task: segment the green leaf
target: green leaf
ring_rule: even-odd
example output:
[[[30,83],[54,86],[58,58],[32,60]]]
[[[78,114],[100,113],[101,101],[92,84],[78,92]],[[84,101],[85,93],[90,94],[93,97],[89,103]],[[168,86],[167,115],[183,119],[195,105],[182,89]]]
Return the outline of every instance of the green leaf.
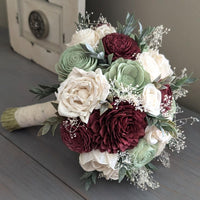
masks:
[[[86,180],[85,185],[85,190],[88,191],[92,184],[92,180],[91,179],[87,179],[89,180]]]
[[[60,116],[54,116],[56,117],[52,117],[48,119],[44,122],[42,127],[39,130],[37,135],[40,136],[47,134],[50,130],[51,128],[52,134],[53,136],[55,133],[55,131],[57,127],[61,122],[61,120],[62,122],[64,118]]]
[[[114,107],[108,102],[106,101],[102,103],[100,109],[100,115],[104,114],[108,109],[112,109]]]
[[[154,117],[150,117],[148,116],[146,117],[148,125],[151,126],[155,125],[158,121],[158,119]]]
[[[78,15],[78,20],[80,24],[82,21],[82,14],[80,12]]]
[[[198,80],[198,79],[193,77],[189,77],[185,82],[185,84],[191,84]]]
[[[139,28],[139,34],[141,35],[143,31],[143,29],[142,25],[138,20]]]
[[[130,14],[128,11],[126,18],[126,22],[125,20],[126,24],[129,22]]]
[[[107,100],[110,102],[113,102],[113,98],[114,98],[112,94],[110,94],[107,96]]]
[[[80,178],[80,180],[83,180],[89,178],[91,176],[92,172],[85,172]]]
[[[102,40],[100,40],[96,51],[99,53],[102,52],[104,52],[105,55],[105,51],[104,46]]]
[[[113,57],[114,54],[112,53],[113,54],[109,54],[108,57],[108,64],[111,65]]]
[[[143,41],[143,39],[152,33],[155,29],[155,27],[150,27],[150,26],[146,28],[145,28],[140,36],[140,41]]]
[[[125,167],[121,167],[119,171],[119,177],[118,181],[119,183],[123,180],[126,175],[126,168]]]
[[[45,122],[50,122],[48,123],[53,124],[58,121],[58,117],[55,116],[55,117],[48,118]]]
[[[86,43],[85,45],[89,52],[96,53],[92,47],[92,46]]]
[[[185,75],[184,77],[180,78],[179,77],[173,80],[172,84],[171,82],[171,87],[172,91],[175,90],[184,86],[186,86],[193,83],[197,80],[199,79],[192,77],[192,72],[189,76]]]
[[[58,110],[58,103],[52,102],[51,101],[52,106],[57,110]]]
[[[58,120],[52,127],[51,132],[52,130],[52,134],[54,137],[56,129],[60,123]]]
[[[121,25],[121,23],[117,22],[117,32],[122,34],[129,35],[129,37],[137,26],[138,25],[138,21],[136,20],[135,19],[133,14],[127,13],[127,15],[125,21],[125,25]]]
[[[51,86],[48,86],[39,84],[38,86],[40,87],[36,88],[33,88],[29,90],[30,92],[36,94],[36,98],[41,99],[46,97],[52,94],[53,93],[57,92],[57,88],[60,86],[57,84],[55,84]]]
[[[80,180],[84,181],[85,189],[87,191],[88,191],[92,184],[96,184],[96,182],[97,176],[99,172],[95,171],[90,171],[92,172],[86,172],[83,174],[84,175],[80,177]]]
[[[97,173],[92,173],[92,180],[93,184],[96,184]]]
[[[157,124],[155,124],[156,127],[162,131],[163,131],[163,130],[167,132],[173,137],[177,137],[177,134],[176,127],[175,123],[167,119],[160,119]]]
[[[123,31],[123,27],[120,22],[117,21],[116,24],[117,22],[117,32],[121,34]]]
[[[97,54],[97,59],[102,60],[104,60],[105,56],[104,52],[101,52]]]
[[[157,82],[161,79],[161,75],[158,76],[158,77],[153,80],[153,82]]]
[[[149,163],[144,166],[153,171],[155,171],[157,170],[157,167],[151,163]]]
[[[39,128],[41,129],[39,130],[37,135],[40,136],[47,134],[49,132],[51,125],[49,123],[45,123],[43,127]]]

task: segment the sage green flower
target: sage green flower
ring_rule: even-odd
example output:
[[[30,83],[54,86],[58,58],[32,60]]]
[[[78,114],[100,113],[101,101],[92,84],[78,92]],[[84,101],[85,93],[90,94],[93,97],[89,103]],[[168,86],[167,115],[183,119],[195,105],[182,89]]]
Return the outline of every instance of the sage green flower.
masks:
[[[155,156],[158,149],[158,145],[156,144],[154,145],[148,144],[146,140],[144,139],[140,139],[139,144],[138,142],[137,146],[132,149],[128,151],[130,155],[130,159],[132,164],[133,164],[135,168],[140,168],[144,166],[152,160]]]
[[[77,45],[70,47],[69,47],[61,54],[59,62],[56,66],[56,70],[58,74],[59,81],[64,81],[68,76],[68,75],[72,70],[75,67],[82,69],[86,71],[94,71],[97,67],[97,61],[99,61],[95,58],[90,57],[81,46],[79,43],[78,45]]]
[[[110,81],[110,80],[115,82],[116,87],[119,88],[120,84],[121,84],[124,86],[131,86],[136,88],[136,91],[140,91],[146,84],[150,83],[150,77],[149,73],[145,71],[138,61],[129,60],[127,59],[120,58],[111,64],[111,65],[108,69],[105,74],[106,78]]]

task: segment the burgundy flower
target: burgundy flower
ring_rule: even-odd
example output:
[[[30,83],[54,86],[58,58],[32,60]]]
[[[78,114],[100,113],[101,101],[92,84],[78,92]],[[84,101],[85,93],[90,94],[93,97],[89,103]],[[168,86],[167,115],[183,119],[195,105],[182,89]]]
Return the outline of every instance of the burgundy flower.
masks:
[[[118,150],[123,151],[134,148],[138,143],[139,139],[145,135],[145,129],[146,125],[145,118],[146,114],[145,113],[135,109],[135,107],[131,105],[127,102],[121,102],[117,107],[113,103],[113,109],[107,111],[102,115],[100,116],[99,110],[95,110],[91,115],[88,123],[88,127],[92,130],[93,134],[93,148],[98,149],[102,152],[107,151],[110,153],[117,153]]]
[[[108,56],[108,55],[113,53],[113,61],[121,57],[125,59],[128,59],[135,60],[138,53],[140,53],[140,50],[136,42],[130,37],[126,35],[117,33],[112,33],[110,34],[105,36],[102,40],[104,47],[105,51],[105,55]]]
[[[92,135],[93,135],[90,129],[87,129],[87,125],[83,123],[79,120],[73,125],[69,122],[71,121],[67,119],[61,123],[60,132],[61,130],[61,137],[64,143],[70,150],[81,153],[86,152],[88,152],[92,150]]]
[[[171,89],[169,85],[165,85],[166,89],[161,90],[162,100],[161,98],[162,111],[165,112],[166,112],[171,109],[172,99],[172,93]]]

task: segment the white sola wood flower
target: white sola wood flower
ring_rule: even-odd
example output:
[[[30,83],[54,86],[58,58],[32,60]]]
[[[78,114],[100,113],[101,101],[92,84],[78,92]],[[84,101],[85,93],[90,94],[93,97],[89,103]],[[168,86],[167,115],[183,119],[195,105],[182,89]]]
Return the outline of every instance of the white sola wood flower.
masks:
[[[107,35],[113,33],[117,32],[116,31],[115,28],[108,24],[104,24],[102,25],[97,27],[96,30],[96,31],[99,35],[100,39],[101,39]]]
[[[75,33],[73,35],[70,43],[67,44],[67,46],[73,46],[81,43],[86,44],[88,44],[94,48],[96,48],[98,43],[99,43],[99,35],[96,31],[89,28],[87,29],[85,29],[78,31]]]
[[[164,149],[167,143],[171,140],[172,136],[168,133],[163,130],[164,131],[159,130],[156,126],[147,126],[145,130],[145,134],[144,139],[146,139],[147,142],[152,145],[157,144],[158,144],[158,148],[155,156],[159,156]]]
[[[116,169],[115,167],[117,163],[118,159],[118,155],[117,153],[113,154],[111,154],[107,152],[101,152],[98,150],[92,150],[91,152],[85,153],[81,153],[79,157],[79,162],[82,168],[86,171],[92,171],[96,170],[97,171],[102,172],[105,178],[108,179],[118,180],[119,173],[119,169]]]
[[[149,112],[151,114],[155,116],[158,116],[160,114],[161,100],[161,92],[153,85],[155,84],[148,84],[144,87],[143,91],[142,96],[143,105],[145,112]]]
[[[72,118],[76,117],[80,117],[81,121],[87,123],[89,119],[90,113],[95,109],[100,109],[100,101],[105,101],[109,93],[110,86],[104,75],[102,73],[101,69],[97,69],[94,73],[93,71],[87,72],[81,69],[75,67],[69,75],[67,79],[63,82],[61,84],[56,95],[59,103],[58,107],[58,111],[59,115]]]
[[[158,142],[164,143],[168,142],[172,137],[170,134],[160,130],[155,126],[147,126],[145,130],[145,134],[144,138],[146,139],[149,144],[155,144],[160,143]]]
[[[139,55],[138,57],[138,61],[140,62],[144,69],[146,71],[150,74],[151,80],[152,82],[160,76],[160,79],[163,79],[167,77],[172,75],[173,73],[173,72],[170,65],[168,60],[167,60],[163,54],[159,54],[159,52],[154,50],[149,50],[148,52],[144,52]]]

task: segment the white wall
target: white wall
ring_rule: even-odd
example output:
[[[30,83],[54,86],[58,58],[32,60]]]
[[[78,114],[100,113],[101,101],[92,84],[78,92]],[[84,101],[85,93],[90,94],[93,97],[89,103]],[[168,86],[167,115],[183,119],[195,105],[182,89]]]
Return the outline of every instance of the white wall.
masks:
[[[96,16],[101,12],[105,16],[113,23],[117,21],[123,21],[127,12],[134,12],[135,16],[145,25],[150,25],[154,26],[162,24],[166,27],[171,28],[171,32],[166,36],[164,37],[164,41],[163,46],[161,50],[170,61],[171,65],[179,70],[185,67],[187,68],[189,72],[194,72],[194,77],[200,78],[200,0],[87,0],[87,9],[89,12],[93,11]],[[184,105],[200,113],[200,81],[198,81],[189,88],[189,93],[186,98],[182,98],[180,102]]]
[[[6,27],[6,29],[8,25],[7,24],[7,19],[6,4],[6,0],[0,0],[0,26],[2,27]]]

